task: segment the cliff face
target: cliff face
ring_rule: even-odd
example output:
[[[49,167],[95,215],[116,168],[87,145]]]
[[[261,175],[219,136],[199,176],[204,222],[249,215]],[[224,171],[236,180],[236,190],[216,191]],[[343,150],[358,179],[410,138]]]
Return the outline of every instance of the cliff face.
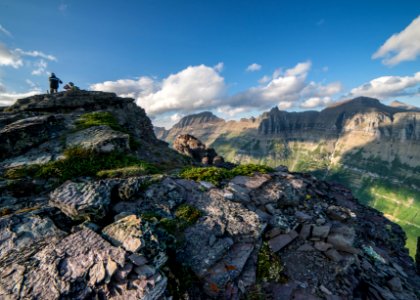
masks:
[[[275,108],[253,120],[231,121],[222,123],[183,127],[177,126],[166,132],[165,140],[170,143],[177,134],[192,134],[213,148],[228,160],[235,162],[254,162],[265,163],[273,166],[286,165],[292,170],[311,172],[319,177],[338,181],[350,187],[362,201],[379,209],[403,226],[409,237],[408,245],[414,255],[416,238],[420,233],[420,169],[420,113],[417,108],[401,105],[385,106],[375,99],[364,97],[360,97],[355,99],[338,103],[319,112],[315,111],[292,113],[281,111]]]

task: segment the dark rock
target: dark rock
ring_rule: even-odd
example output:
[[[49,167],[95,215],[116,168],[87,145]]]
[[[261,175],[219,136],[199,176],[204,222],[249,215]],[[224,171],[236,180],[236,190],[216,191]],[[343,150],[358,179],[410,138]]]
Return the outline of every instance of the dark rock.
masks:
[[[276,252],[280,250],[292,242],[298,235],[295,231],[291,231],[290,233],[286,234],[279,235],[272,239],[268,242],[273,252]]]
[[[212,148],[208,148],[199,140],[193,136],[188,134],[184,134],[182,135],[178,135],[175,140],[173,144],[174,149],[180,153],[192,157],[196,161],[201,163],[205,165],[211,165],[215,163],[213,161],[215,157],[219,157],[216,161],[218,165],[223,164],[223,157],[222,159],[217,155],[216,151]]]

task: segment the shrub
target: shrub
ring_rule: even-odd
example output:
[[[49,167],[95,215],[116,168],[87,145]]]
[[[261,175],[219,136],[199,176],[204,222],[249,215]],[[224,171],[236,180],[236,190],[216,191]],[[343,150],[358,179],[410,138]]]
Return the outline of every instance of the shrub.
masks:
[[[18,179],[26,177],[33,177],[39,169],[39,165],[24,165],[22,166],[16,167],[8,169],[4,172],[4,178],[9,179]]]

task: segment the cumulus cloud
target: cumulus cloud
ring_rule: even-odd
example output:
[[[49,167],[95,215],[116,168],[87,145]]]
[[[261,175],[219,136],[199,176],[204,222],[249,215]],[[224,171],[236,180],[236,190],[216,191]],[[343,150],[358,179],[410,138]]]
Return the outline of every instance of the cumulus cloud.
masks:
[[[17,99],[19,99],[32,96],[36,94],[38,94],[42,91],[39,88],[33,87],[30,91],[21,93],[12,92],[8,92],[6,88],[0,82],[0,106],[9,106],[13,104]]]
[[[416,72],[413,76],[384,76],[376,78],[367,83],[360,86],[352,89],[349,96],[367,96],[375,98],[383,99],[387,99],[396,97],[401,96],[411,96],[419,94],[420,78],[420,72]]]
[[[5,28],[0,24],[0,33],[1,33],[9,37],[12,37],[12,34]]]
[[[261,111],[277,105],[281,109],[288,109],[294,107],[312,107],[325,105],[331,97],[340,92],[342,87],[340,83],[322,84],[306,80],[311,67],[311,61],[299,63],[283,72],[281,69],[276,69],[271,76],[264,76],[264,80],[260,80],[260,84],[233,95],[228,95],[225,80],[220,74],[221,69],[218,65],[211,67],[203,65],[190,66],[161,80],[150,77],[141,77],[137,79],[124,79],[93,84],[90,89],[95,90],[114,92],[121,96],[135,98],[137,104],[144,108],[151,117],[159,117],[159,123],[169,124],[176,117],[198,111],[216,109],[220,113],[229,117],[243,114],[252,110],[257,110]],[[305,103],[309,98],[321,98],[315,106],[314,100]]]
[[[261,70],[262,66],[260,64],[254,63],[250,65],[246,68],[247,73],[248,72],[255,72]]]
[[[308,109],[312,108],[323,107],[330,103],[331,102],[331,98],[329,97],[312,97],[308,99],[300,104],[300,107],[303,108]]]
[[[386,41],[372,56],[373,59],[384,58],[382,61],[383,64],[392,66],[404,61],[415,60],[418,55],[420,55],[420,16],[415,19],[402,31],[393,35],[389,38]]]
[[[142,77],[138,80],[131,80],[127,79],[114,81],[109,81],[91,85],[92,90],[112,91],[123,96],[127,96],[135,98],[137,103],[146,110],[148,114],[153,115],[169,112],[191,112],[196,110],[216,107],[225,96],[226,86],[223,77],[220,76],[220,63],[214,67],[210,67],[203,65],[189,67],[160,81],[149,77]]]
[[[307,82],[307,77],[311,67],[311,62],[307,61],[299,63],[295,66],[284,71],[280,69],[276,69],[273,74],[271,80],[267,75],[259,80],[260,85],[249,89],[232,97],[229,105],[236,106],[249,106],[262,109],[266,109],[275,105],[282,109],[286,109],[298,106],[309,98],[320,97],[331,97],[341,91],[342,85],[338,82],[325,85],[311,81]]]
[[[23,61],[20,56],[13,51],[9,49],[4,45],[0,43],[0,66],[10,66],[14,68],[18,68],[22,66],[23,65]]]

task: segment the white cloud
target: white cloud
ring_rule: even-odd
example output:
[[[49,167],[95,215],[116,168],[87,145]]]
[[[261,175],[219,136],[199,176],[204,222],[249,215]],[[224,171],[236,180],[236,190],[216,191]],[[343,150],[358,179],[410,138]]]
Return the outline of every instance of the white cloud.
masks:
[[[384,58],[382,61],[383,64],[392,66],[404,61],[415,60],[418,55],[420,55],[420,16],[419,16],[410,23],[404,30],[391,36],[372,56],[373,59]]]
[[[312,97],[300,104],[301,109],[302,108],[309,109],[309,108],[313,108],[322,107],[330,103],[331,102],[331,98],[329,97]]]
[[[261,84],[261,85],[266,83],[270,81],[271,79],[272,78],[266,75],[264,76],[257,81]]]
[[[48,65],[46,61],[42,59],[37,62],[34,63],[34,65],[36,68],[30,73],[33,75],[43,75],[47,74],[47,73],[46,69]]]
[[[256,63],[254,63],[250,65],[246,68],[247,73],[248,72],[255,72],[261,70],[262,66]]]
[[[280,101],[278,105],[278,108],[281,110],[286,110],[292,107],[293,107],[294,103],[292,102],[284,101]]]
[[[171,75],[161,81],[148,77],[141,77],[138,81],[126,79],[115,81],[109,81],[91,85],[92,90],[112,91],[122,96],[133,97],[140,106],[144,108],[148,114],[152,115],[161,114],[167,112],[190,112],[201,109],[212,108],[218,105],[225,96],[226,88],[224,78],[219,75],[220,66],[210,67],[204,65],[190,66],[180,72]]]
[[[416,72],[413,76],[384,76],[376,78],[367,83],[364,84],[351,90],[350,96],[367,96],[381,99],[385,99],[392,98],[400,96],[410,96],[419,94],[420,76],[420,72]]]
[[[23,62],[19,55],[18,55],[14,52],[6,47],[5,45],[1,44],[0,45],[0,66],[10,66],[14,68],[18,68],[22,66]]]
[[[9,37],[12,37],[12,34],[5,28],[0,24],[0,33],[2,33]]]
[[[149,77],[141,77],[135,80],[131,79],[124,79],[93,84],[89,87],[94,90],[114,92],[121,96],[135,98],[137,104],[144,108],[150,117],[155,119],[156,123],[168,125],[178,116],[204,110],[217,109],[219,113],[231,117],[243,114],[250,111],[261,111],[276,106],[282,109],[297,107],[308,99],[318,97],[324,100],[319,105],[327,102],[326,97],[332,97],[341,91],[341,83],[324,84],[306,81],[311,67],[311,61],[306,61],[299,64],[282,72],[281,69],[276,69],[272,76],[265,76],[260,85],[252,87],[239,93],[232,95],[227,95],[227,86],[224,79],[220,74],[218,65],[211,67],[203,65],[190,66],[161,80]]]
[[[214,69],[215,70],[220,73],[221,72],[222,72],[224,68],[224,63],[222,62],[220,62],[213,67]]]
[[[14,51],[18,54],[22,56],[28,56],[38,58],[38,57],[52,61],[57,61],[57,59],[55,56],[43,53],[44,52],[36,51],[25,51],[21,49],[18,48]]]
[[[37,94],[41,93],[41,90],[37,88],[33,88],[33,89],[27,92],[20,93],[12,92],[8,92],[5,87],[1,84],[0,85],[0,106],[9,106],[11,105],[18,99],[29,97],[34,95]]]
[[[311,62],[307,61],[296,64],[297,65],[282,72],[281,69],[276,69],[271,80],[266,76],[260,79],[261,86],[253,87],[243,92],[233,96],[229,102],[231,106],[235,107],[240,106],[249,106],[262,109],[266,109],[275,105],[279,105],[284,109],[290,108],[296,106],[303,101],[312,97],[330,97],[340,92],[342,87],[340,83],[333,83],[325,85],[313,82],[307,82],[307,77],[311,67]]]

